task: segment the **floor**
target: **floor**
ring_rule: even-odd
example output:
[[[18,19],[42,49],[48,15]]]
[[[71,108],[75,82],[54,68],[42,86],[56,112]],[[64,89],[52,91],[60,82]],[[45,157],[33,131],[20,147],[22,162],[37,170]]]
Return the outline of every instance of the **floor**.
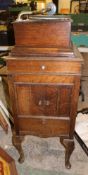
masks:
[[[0,144],[4,150],[5,149],[15,160],[15,161],[17,169],[19,175],[87,175],[88,173],[88,157],[83,150],[75,138],[75,149],[71,157],[71,164],[72,166],[70,170],[67,170],[64,165],[64,149],[60,143],[59,140],[59,138],[45,138],[47,139],[31,136],[26,136],[22,146],[25,154],[25,160],[23,164],[19,164],[17,160],[18,160],[19,156],[18,153],[12,144],[11,137],[12,135],[10,127],[7,136],[5,133],[2,129],[1,127],[0,129]],[[79,98],[78,110],[83,108],[88,107],[88,54],[83,54],[84,62],[84,63],[82,71],[82,86],[85,96],[85,100],[83,103],[81,100],[81,95]],[[4,91],[3,93],[2,83],[0,83],[0,100],[2,100],[5,104]]]

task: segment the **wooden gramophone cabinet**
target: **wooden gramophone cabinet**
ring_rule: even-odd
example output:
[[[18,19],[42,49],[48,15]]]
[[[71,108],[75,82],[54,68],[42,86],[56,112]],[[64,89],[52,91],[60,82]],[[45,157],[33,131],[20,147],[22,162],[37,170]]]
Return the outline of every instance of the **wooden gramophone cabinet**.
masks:
[[[82,60],[81,56],[79,52],[76,47],[72,45],[71,40],[71,19],[56,16],[52,17],[37,17],[35,16],[27,21],[14,22],[15,46],[12,50],[10,55],[7,58],[8,80],[9,92],[13,118],[14,120],[14,126],[13,143],[18,150],[20,155],[19,161],[23,162],[24,158],[23,149],[22,151],[21,143],[25,135],[34,135],[42,137],[53,137],[57,136],[60,137],[60,142],[64,145],[65,149],[65,164],[67,168],[71,167],[69,159],[74,148],[74,135],[75,121],[77,112],[77,108],[79,93],[80,81]]]

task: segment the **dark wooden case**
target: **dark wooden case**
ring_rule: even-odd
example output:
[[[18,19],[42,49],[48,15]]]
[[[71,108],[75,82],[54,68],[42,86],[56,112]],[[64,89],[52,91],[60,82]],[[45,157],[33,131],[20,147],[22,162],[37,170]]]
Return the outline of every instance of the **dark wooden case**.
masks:
[[[40,25],[40,21],[36,22],[25,23],[14,23],[15,32],[16,40],[16,45],[12,51],[11,55],[7,58],[8,78],[9,91],[13,117],[14,119],[14,123],[15,135],[13,135],[13,143],[19,151],[20,155],[20,162],[24,161],[24,157],[21,145],[22,140],[24,136],[28,134],[35,135],[42,137],[46,137],[59,136],[61,142],[64,146],[66,150],[65,155],[65,164],[67,168],[71,167],[69,160],[72,152],[74,148],[74,134],[75,120],[77,112],[77,105],[78,101],[80,84],[81,68],[82,59],[80,54],[76,48],[69,45],[70,41],[70,31],[69,26],[70,24],[67,20],[64,24],[64,21],[60,22],[51,20],[42,22],[42,26]],[[62,42],[64,33],[69,39]],[[30,50],[30,48],[35,50],[35,52],[25,52],[26,51],[25,48]],[[67,25],[67,33],[65,32],[65,25]],[[24,48],[24,54],[22,56],[22,50]],[[26,33],[25,34],[22,39],[22,33]],[[45,52],[44,47],[46,47],[47,53]],[[39,36],[38,30],[41,32]],[[45,35],[44,35],[42,31],[45,31]],[[64,32],[58,33],[59,31],[63,31]],[[37,26],[37,32],[35,31]],[[18,35],[20,31],[21,35]],[[23,47],[24,44],[26,48]],[[45,46],[44,41],[46,44]],[[64,49],[63,44],[65,47]]]

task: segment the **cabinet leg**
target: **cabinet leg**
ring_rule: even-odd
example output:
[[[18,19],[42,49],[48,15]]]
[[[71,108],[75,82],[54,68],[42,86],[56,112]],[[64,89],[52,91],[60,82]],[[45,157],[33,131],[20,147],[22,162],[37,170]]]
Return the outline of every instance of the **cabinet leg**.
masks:
[[[24,155],[23,150],[21,144],[24,138],[22,136],[18,136],[14,133],[12,137],[12,142],[15,147],[20,155],[19,160],[18,158],[19,163],[23,163],[24,161]]]
[[[60,138],[61,145],[62,144],[65,148],[65,165],[67,169],[70,169],[71,167],[70,161],[70,157],[74,149],[74,140],[70,139],[68,139]]]

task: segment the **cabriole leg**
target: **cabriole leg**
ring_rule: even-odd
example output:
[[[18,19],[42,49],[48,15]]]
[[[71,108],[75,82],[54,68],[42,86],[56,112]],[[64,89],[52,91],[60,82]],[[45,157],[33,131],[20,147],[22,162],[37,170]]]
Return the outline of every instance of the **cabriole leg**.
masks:
[[[24,161],[24,155],[22,147],[22,145],[21,145],[24,138],[23,136],[18,136],[14,133],[13,132],[12,141],[12,142],[15,147],[20,155],[19,160],[18,158],[19,163],[23,163]]]
[[[67,169],[70,169],[71,167],[70,161],[70,157],[74,149],[74,140],[72,139],[68,139],[60,138],[61,145],[62,144],[65,148],[65,165]]]

